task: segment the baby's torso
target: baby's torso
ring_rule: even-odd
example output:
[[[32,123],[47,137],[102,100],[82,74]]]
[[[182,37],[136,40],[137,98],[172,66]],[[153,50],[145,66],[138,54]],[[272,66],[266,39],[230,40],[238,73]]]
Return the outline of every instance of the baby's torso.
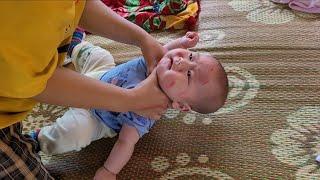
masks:
[[[147,68],[144,60],[141,56],[141,58],[137,58],[117,66],[109,71],[108,71],[101,76],[100,80],[114,85],[128,89],[133,88],[147,77],[146,72],[147,74]]]
[[[109,71],[105,73],[101,76],[100,80],[104,82],[128,89],[133,88],[147,77],[147,67],[145,62],[142,57],[127,62],[123,64],[117,66]],[[123,113],[108,111],[101,109],[92,109],[91,111],[94,116],[106,124],[110,128],[114,130],[115,132],[119,132],[123,124],[127,124],[133,126],[138,130],[140,137],[146,133],[147,133],[154,123],[154,121],[143,117],[136,114],[132,112],[127,112]]]

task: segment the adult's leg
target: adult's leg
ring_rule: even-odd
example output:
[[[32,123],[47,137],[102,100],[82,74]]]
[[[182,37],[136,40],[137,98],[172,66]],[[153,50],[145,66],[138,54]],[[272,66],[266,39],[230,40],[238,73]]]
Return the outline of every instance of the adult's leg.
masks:
[[[15,124],[3,129],[0,129],[0,179],[54,179],[49,173],[44,166],[41,161],[40,156],[36,153],[37,142],[32,138],[28,135],[22,135],[22,123],[17,123]]]

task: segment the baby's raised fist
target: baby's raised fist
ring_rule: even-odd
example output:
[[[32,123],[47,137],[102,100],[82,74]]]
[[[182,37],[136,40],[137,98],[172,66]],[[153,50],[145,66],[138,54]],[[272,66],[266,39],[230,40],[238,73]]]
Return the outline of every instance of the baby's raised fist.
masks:
[[[195,44],[197,44],[199,40],[199,36],[197,32],[187,32],[186,35],[181,38],[180,41],[183,48],[191,48],[195,46],[197,45]]]

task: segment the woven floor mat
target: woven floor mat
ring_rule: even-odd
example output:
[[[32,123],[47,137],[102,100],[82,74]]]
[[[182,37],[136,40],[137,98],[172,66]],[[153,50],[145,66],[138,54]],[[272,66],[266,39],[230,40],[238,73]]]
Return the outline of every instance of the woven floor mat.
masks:
[[[222,62],[228,72],[230,91],[227,104],[215,114],[203,115],[195,113],[183,113],[170,109],[145,137],[138,142],[132,158],[119,175],[119,179],[258,179],[315,179],[320,178],[319,166],[315,161],[316,155],[320,154],[320,15],[312,15],[293,11],[284,6],[278,5],[265,0],[202,0],[199,27],[200,42],[192,51],[211,53]],[[111,149],[116,138],[96,141],[83,150],[54,156],[42,156],[44,163],[57,179],[91,179],[95,172],[103,163]],[[24,123],[25,131],[51,123],[65,112],[65,108],[41,104],[28,117]],[[88,36],[87,40],[109,50],[114,56],[115,60],[119,63],[140,55],[140,49],[118,43],[96,36]],[[175,32],[162,32],[151,34],[161,42],[165,43],[184,34],[184,30]]]

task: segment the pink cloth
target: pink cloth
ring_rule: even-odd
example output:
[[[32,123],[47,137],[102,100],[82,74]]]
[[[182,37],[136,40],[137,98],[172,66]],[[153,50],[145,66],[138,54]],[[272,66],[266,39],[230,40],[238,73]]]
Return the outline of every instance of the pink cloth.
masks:
[[[276,3],[288,4],[290,8],[294,9],[295,10],[301,11],[309,13],[320,13],[320,0],[270,0]]]

